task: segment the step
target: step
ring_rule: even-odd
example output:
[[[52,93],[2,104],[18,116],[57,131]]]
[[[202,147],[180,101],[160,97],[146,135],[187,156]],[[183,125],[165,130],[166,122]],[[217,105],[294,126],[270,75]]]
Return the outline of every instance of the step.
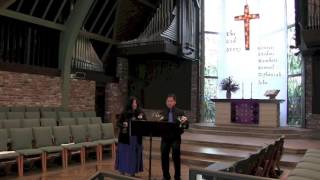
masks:
[[[182,163],[189,166],[195,166],[199,167],[204,168],[214,163],[221,162],[229,162],[231,163],[235,161],[222,161],[218,159],[215,159],[217,160],[211,158],[211,159],[199,157],[195,157],[191,156],[181,155],[181,163]],[[157,151],[153,152],[152,153],[152,159],[161,160],[161,153]],[[149,160],[149,151],[143,151],[145,160]]]
[[[272,134],[272,133],[279,134],[303,134],[307,132],[312,132],[312,130],[303,128],[289,127],[270,128],[266,127],[261,127],[249,125],[236,125],[238,124],[232,125],[219,125],[217,126],[213,124],[207,124],[209,123],[204,124],[200,123],[194,123],[196,124],[191,124],[190,127],[196,129],[202,129],[211,130],[215,129],[216,130],[231,131],[248,132],[248,131],[256,133],[261,133]]]
[[[234,143],[232,142],[228,142],[214,141],[214,139],[210,141],[208,141],[205,139],[200,140],[196,139],[187,138],[183,138],[182,140],[182,144],[186,144],[202,146],[216,148],[223,148],[240,150],[255,151],[256,151],[263,147],[263,145],[252,144],[248,144],[241,142]],[[285,153],[294,154],[305,154],[306,150],[307,149],[297,149],[285,147],[284,150]],[[160,142],[161,139],[156,137],[157,138],[153,138],[153,142],[157,142],[156,141]],[[145,138],[146,143],[148,141],[149,143],[149,139],[147,138]],[[263,144],[269,144],[269,142],[265,143]]]
[[[207,159],[207,162],[215,162],[219,161],[224,162],[233,162],[247,157],[251,154],[255,153],[257,151],[249,151],[232,149],[224,148],[217,148],[200,146],[196,145],[182,144],[181,147],[181,155],[187,157],[192,157],[194,161],[195,161],[200,164],[204,164],[203,159]],[[282,157],[281,162],[281,166],[288,167],[295,167],[296,163],[300,161],[303,156],[304,155],[292,154],[284,154]],[[160,143],[155,142],[152,149],[154,154],[155,152],[160,153]],[[147,151],[149,150],[148,142],[144,142],[144,150]]]
[[[185,132],[188,132],[198,134],[209,134],[216,135],[235,136],[252,137],[271,138],[278,138],[282,136],[283,135],[288,139],[304,138],[303,134],[295,134],[291,133],[287,134],[269,133],[254,132],[250,131],[245,132],[239,131],[234,130],[234,131],[221,130],[213,128],[211,129],[204,129],[190,128],[190,129]]]

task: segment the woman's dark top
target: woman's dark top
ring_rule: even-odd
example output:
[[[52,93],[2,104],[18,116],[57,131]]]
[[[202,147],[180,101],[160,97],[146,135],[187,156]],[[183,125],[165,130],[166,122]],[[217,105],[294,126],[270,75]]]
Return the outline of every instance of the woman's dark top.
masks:
[[[123,131],[122,131],[125,127],[123,126],[123,122],[128,122],[135,118],[135,120],[146,120],[146,117],[144,113],[141,109],[138,109],[134,111],[130,110],[123,112],[120,117],[117,123],[117,125],[119,129],[119,134],[118,139],[119,143],[127,144],[131,143],[129,142],[130,140],[128,130],[127,133],[123,133]],[[138,144],[142,144],[142,136],[138,137]],[[141,113],[142,117],[142,118],[139,119],[138,117]],[[127,128],[129,128],[128,126]],[[128,124],[129,126],[129,123]]]

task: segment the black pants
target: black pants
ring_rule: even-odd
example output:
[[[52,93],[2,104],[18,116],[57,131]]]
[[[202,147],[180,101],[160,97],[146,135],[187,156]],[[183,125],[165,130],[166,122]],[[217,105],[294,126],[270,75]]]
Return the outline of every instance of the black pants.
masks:
[[[170,177],[169,166],[169,156],[171,148],[172,150],[172,157],[174,164],[175,171],[175,175],[174,176],[176,180],[180,180],[181,174],[181,167],[180,150],[181,138],[176,138],[172,139],[162,138],[161,143],[161,159],[163,175],[164,179],[168,180],[172,177]]]

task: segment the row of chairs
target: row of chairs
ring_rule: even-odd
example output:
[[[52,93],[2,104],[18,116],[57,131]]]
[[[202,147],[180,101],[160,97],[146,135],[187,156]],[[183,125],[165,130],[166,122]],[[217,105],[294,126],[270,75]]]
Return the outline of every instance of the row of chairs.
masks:
[[[312,180],[319,179],[320,175],[320,149],[308,149],[304,156],[303,157],[293,170],[290,173],[287,180]]]
[[[96,112],[91,111],[89,112],[75,112],[57,111],[59,112],[51,111],[44,111],[42,112],[0,112],[0,119],[22,119],[49,118],[59,119],[62,118],[68,118],[75,117],[73,118],[92,117],[96,117]]]
[[[284,139],[284,135],[278,139],[272,144],[267,145],[266,147],[262,148],[257,152],[244,159],[238,161],[231,164],[227,163],[215,163],[207,167],[206,170],[212,172],[212,176],[206,176],[206,179],[219,178],[219,172],[226,173],[227,176],[230,172],[234,176],[237,174],[247,175],[260,177],[277,178],[279,177],[281,172],[280,167],[280,160],[283,153]],[[232,179],[234,178],[229,178]]]
[[[11,136],[11,147],[7,147],[8,141],[8,133],[6,130],[0,129],[0,159],[2,162],[15,160],[17,164],[19,177],[24,175],[24,160],[37,160],[41,159],[42,171],[47,172],[47,162],[49,158],[56,157],[58,153],[62,158],[62,168],[68,168],[68,160],[72,154],[80,151],[81,164],[84,164],[86,159],[87,153],[89,149],[95,150],[96,154],[97,160],[101,161],[103,157],[103,151],[105,146],[111,146],[113,157],[115,153],[115,144],[116,140],[114,135],[113,124],[111,123],[105,123],[101,124],[78,125],[68,126],[45,127],[23,128],[13,128],[8,131]]]
[[[284,136],[282,136],[273,143],[261,149],[256,153],[255,154],[251,154],[248,158],[241,160],[233,164],[234,165],[230,168],[226,170],[229,172],[233,172],[237,173],[257,176],[264,177],[278,178],[280,175],[281,170],[280,169],[280,162],[284,147]]]
[[[18,106],[9,107],[7,106],[0,106],[0,112],[33,112],[42,111],[40,112],[47,111],[65,111],[65,109],[61,107],[34,107]]]
[[[0,120],[0,129],[3,128],[3,129],[18,128],[41,127],[40,126],[46,127],[47,126],[58,126],[73,125],[77,125],[96,124],[101,124],[102,122],[101,118],[99,117],[94,117],[90,118],[86,117],[82,117],[80,118],[61,118],[60,121],[56,121],[56,119],[52,118],[46,118],[36,119],[38,118],[32,119],[20,119]]]

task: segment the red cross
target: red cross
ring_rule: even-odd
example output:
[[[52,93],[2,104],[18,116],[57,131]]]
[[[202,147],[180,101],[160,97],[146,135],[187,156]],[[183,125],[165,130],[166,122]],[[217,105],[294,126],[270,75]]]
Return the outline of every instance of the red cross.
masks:
[[[245,49],[248,50],[250,49],[250,20],[253,19],[259,19],[259,14],[250,14],[249,10],[249,6],[246,4],[244,7],[244,15],[238,16],[235,17],[235,21],[242,21],[243,19],[244,23],[245,37]]]

